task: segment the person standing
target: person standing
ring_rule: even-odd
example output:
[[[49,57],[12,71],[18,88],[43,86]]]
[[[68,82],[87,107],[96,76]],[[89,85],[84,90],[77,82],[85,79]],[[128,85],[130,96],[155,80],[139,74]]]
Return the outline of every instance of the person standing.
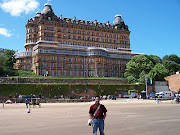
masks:
[[[101,97],[97,96],[95,98],[95,104],[92,105],[89,110],[89,117],[92,119],[93,123],[92,122],[93,128],[93,135],[97,135],[97,130],[99,127],[100,135],[104,135],[104,121],[106,117],[107,110],[104,105],[100,104],[100,98]],[[95,116],[94,114],[95,112]]]
[[[28,99],[25,100],[26,106],[28,109]]]

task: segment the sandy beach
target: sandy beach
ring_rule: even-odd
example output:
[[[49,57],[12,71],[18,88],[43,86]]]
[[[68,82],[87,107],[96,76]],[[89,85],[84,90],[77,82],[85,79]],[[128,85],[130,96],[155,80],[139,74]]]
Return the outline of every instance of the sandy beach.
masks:
[[[92,135],[92,128],[87,125],[89,107],[95,102],[89,102],[87,103],[42,103],[42,107],[40,109],[37,105],[35,108],[31,107],[31,113],[27,113],[27,109],[24,103],[20,103],[7,105],[6,104],[4,110],[1,103],[0,105],[0,135],[73,135]],[[134,134],[135,135],[151,135],[149,134],[160,135],[162,134],[167,135],[171,134],[175,135],[179,135],[180,130],[179,126],[180,120],[179,111],[180,113],[180,104],[173,104],[172,101],[162,101],[159,105],[153,100],[122,99],[120,100],[113,100],[101,101],[101,103],[105,105],[108,111],[107,113],[107,117],[105,121],[105,135],[115,135],[119,134],[128,135]]]

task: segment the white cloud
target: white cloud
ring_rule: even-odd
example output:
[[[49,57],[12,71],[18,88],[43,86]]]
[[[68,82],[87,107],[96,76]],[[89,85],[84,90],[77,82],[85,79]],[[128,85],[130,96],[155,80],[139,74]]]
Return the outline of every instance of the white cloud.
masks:
[[[20,16],[22,12],[23,13],[25,12],[27,14],[32,11],[33,11],[38,8],[39,4],[40,3],[36,0],[4,0],[3,3],[0,3],[0,6],[2,9],[4,11],[11,14],[11,16]]]
[[[9,37],[13,34],[10,34],[8,30],[4,28],[0,28],[0,35],[3,35],[7,37]]]
[[[47,0],[48,4],[51,0]]]

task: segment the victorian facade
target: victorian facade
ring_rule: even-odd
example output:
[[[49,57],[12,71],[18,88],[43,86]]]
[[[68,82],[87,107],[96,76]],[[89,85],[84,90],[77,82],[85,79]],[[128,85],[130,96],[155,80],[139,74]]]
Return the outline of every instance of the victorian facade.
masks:
[[[36,16],[31,18],[26,25],[26,42],[25,46],[26,50],[25,52],[16,52],[16,57],[17,61],[14,67],[29,70],[34,70],[32,71],[39,75],[54,76],[74,76],[85,77],[89,76],[104,77],[124,77],[125,67],[126,69],[126,64],[135,54],[131,53],[130,44],[130,37],[129,39],[130,32],[127,26],[123,20],[120,15],[116,15],[113,24],[108,23],[101,23],[96,21],[98,20],[92,21],[80,20],[75,17],[71,19],[62,17],[63,16],[58,17],[53,13],[52,5],[47,3],[42,11],[36,13]]]

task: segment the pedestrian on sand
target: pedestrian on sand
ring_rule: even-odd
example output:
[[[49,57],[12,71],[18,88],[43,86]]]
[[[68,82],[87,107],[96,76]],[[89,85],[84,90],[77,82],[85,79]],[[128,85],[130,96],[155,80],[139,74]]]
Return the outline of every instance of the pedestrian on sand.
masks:
[[[28,99],[25,100],[26,106],[28,109]]]
[[[93,135],[97,135],[97,130],[99,127],[100,135],[104,135],[104,121],[106,117],[107,113],[106,115],[107,110],[104,105],[100,104],[100,98],[101,97],[97,96],[95,98],[95,104],[92,105],[89,110],[89,115],[93,122],[92,124],[93,126]],[[94,114],[95,112],[95,116]]]

